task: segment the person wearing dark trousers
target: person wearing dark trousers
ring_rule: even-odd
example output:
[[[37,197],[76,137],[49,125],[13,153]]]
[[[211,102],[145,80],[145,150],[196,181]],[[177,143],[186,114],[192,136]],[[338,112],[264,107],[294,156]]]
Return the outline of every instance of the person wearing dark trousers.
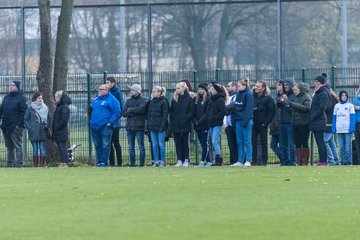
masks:
[[[113,126],[114,130],[112,135],[109,162],[110,166],[115,166],[115,152],[116,154],[117,166],[122,166],[122,151],[120,143],[119,135],[120,131],[120,118],[118,122],[114,128]],[[117,82],[115,77],[109,76],[107,79],[106,83],[109,88],[110,93],[117,99],[120,105],[120,113],[121,113],[124,106],[124,100],[122,95],[120,91],[116,85],[116,81]]]
[[[2,121],[1,129],[2,129],[5,145],[7,152],[7,167],[13,167],[16,160],[16,167],[22,167],[23,161],[23,141],[24,119],[24,115],[27,108],[26,99],[23,94],[20,88],[21,81],[15,81],[10,82],[10,92],[4,98],[0,107],[0,118]]]
[[[276,108],[275,116],[269,126],[271,138],[270,147],[279,159],[280,160],[280,164],[283,165],[284,164],[283,155],[283,154],[280,148],[280,109]],[[280,80],[277,85],[276,88],[277,93],[277,97],[281,96],[283,91],[283,82],[284,81]]]
[[[259,80],[255,85],[253,96],[254,96],[254,104],[253,118],[254,124],[252,130],[252,143],[253,151],[252,160],[253,165],[263,166],[267,165],[268,159],[268,127],[272,120],[275,114],[275,105],[273,100],[270,94],[270,90],[265,81]],[[258,159],[258,138],[260,138],[261,150],[261,157],[262,158]]]
[[[358,89],[356,92],[353,103],[354,105],[356,119],[355,132],[356,149],[356,153],[357,159],[353,159],[353,163],[355,166],[355,164],[359,165],[360,163],[360,85]]]
[[[123,117],[127,117],[126,125],[128,141],[128,148],[130,159],[130,166],[135,166],[136,159],[135,148],[135,138],[137,141],[140,153],[140,167],[143,167],[145,163],[145,155],[144,134],[146,117],[146,113],[147,99],[141,96],[141,86],[138,84],[133,84],[130,89],[130,98],[126,102],[123,111]]]
[[[232,120],[234,117],[234,112],[232,111],[227,107],[226,116],[226,123],[225,130],[227,137],[228,144],[230,156],[230,165],[231,165],[237,162],[238,155],[238,151],[236,141],[236,131],[235,127],[232,122]],[[226,101],[226,106],[228,106],[235,101],[235,98],[238,91],[237,90],[237,82],[233,81],[232,81],[227,84],[226,88],[228,92],[229,96],[229,98],[227,102]]]
[[[308,144],[310,132],[309,125],[309,117],[311,102],[311,98],[309,94],[310,87],[307,83],[295,83],[293,90],[295,95],[294,101],[289,101],[292,110],[292,114],[291,123],[293,127],[295,146],[296,144],[296,164],[299,166],[308,166],[309,162],[309,146]]]
[[[64,92],[64,91],[60,90],[55,93],[55,101],[56,109],[54,113],[54,117],[52,125],[52,141],[56,143],[59,151],[60,162],[59,167],[67,167],[68,160],[67,143],[69,136],[69,131],[68,124],[70,116],[70,110],[69,106],[72,102],[71,98]]]
[[[291,108],[288,101],[294,101],[295,96],[292,89],[295,83],[295,79],[291,77],[287,77],[284,81],[283,88],[284,90],[282,95],[277,98],[276,106],[280,109],[280,147],[283,153],[283,159],[284,161],[282,165],[287,166],[295,166],[296,164],[295,155],[295,151],[296,147],[294,141],[293,133],[293,129],[291,123]]]
[[[314,135],[318,148],[319,157],[319,161],[315,166],[323,166],[327,165],[327,156],[326,147],[324,141],[324,134],[326,127],[327,120],[326,117],[326,108],[328,103],[329,95],[328,91],[325,85],[326,79],[322,76],[317,76],[314,83],[315,87],[312,101],[311,106],[309,121],[309,126]]]
[[[195,100],[195,112],[194,116],[193,121],[197,135],[197,137],[200,143],[202,150],[201,159],[199,163],[200,168],[201,167],[206,166],[210,166],[213,164],[212,163],[209,157],[209,152],[208,137],[209,129],[207,121],[206,112],[209,100],[207,90],[207,85],[203,83],[198,85],[197,94]]]
[[[170,122],[172,127],[174,138],[177,160],[176,167],[187,167],[190,165],[189,154],[189,140],[191,129],[191,122],[195,111],[194,108],[194,104],[193,100],[189,94],[187,86],[184,82],[177,83],[173,98],[171,102],[170,113]]]

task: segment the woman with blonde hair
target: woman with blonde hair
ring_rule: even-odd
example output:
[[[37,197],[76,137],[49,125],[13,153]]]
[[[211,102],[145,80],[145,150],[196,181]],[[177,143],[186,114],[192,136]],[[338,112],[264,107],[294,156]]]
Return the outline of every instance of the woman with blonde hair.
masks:
[[[162,167],[165,165],[166,158],[165,141],[166,133],[168,125],[167,118],[168,120],[169,104],[165,96],[166,90],[164,87],[154,86],[152,90],[152,98],[149,102],[147,114],[147,129],[150,133],[150,137],[151,139],[153,156],[154,156],[153,162],[153,166],[157,166]]]
[[[170,120],[173,131],[177,158],[178,160],[176,166],[179,167],[181,166],[188,167],[190,163],[189,160],[189,137],[191,130],[191,121],[194,114],[194,104],[193,100],[190,96],[185,82],[181,82],[176,84],[176,88],[173,99],[171,102],[170,113]]]

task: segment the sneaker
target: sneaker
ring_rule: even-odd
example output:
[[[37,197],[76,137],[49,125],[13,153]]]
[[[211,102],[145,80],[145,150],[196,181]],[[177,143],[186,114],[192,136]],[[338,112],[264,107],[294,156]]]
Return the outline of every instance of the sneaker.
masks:
[[[165,165],[164,161],[159,161],[158,166],[160,167],[164,167]]]
[[[154,161],[152,167],[159,167],[159,161]]]
[[[204,167],[205,166],[205,162],[204,161],[200,161],[198,166],[200,167]]]
[[[206,167],[209,167],[213,165],[212,162],[207,162],[206,165]]]
[[[99,163],[95,166],[100,167],[107,167],[107,164],[102,162]]]
[[[189,167],[190,163],[189,164],[189,160],[185,160],[183,164],[183,167]]]
[[[250,161],[246,161],[244,164],[245,167],[250,167],[251,166],[251,162]]]
[[[244,164],[240,162],[235,162],[237,163],[232,164],[231,167],[239,167],[244,166]]]
[[[183,166],[183,164],[181,160],[178,160],[177,165],[176,163],[175,167],[179,167]]]

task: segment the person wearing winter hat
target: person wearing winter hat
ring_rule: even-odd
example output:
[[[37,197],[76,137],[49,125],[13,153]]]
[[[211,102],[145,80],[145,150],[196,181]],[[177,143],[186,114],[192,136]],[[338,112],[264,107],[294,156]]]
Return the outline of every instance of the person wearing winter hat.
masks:
[[[130,87],[130,98],[126,102],[123,111],[123,117],[127,118],[126,122],[126,126],[128,141],[128,148],[130,159],[130,166],[135,166],[136,157],[135,150],[135,138],[136,138],[140,152],[140,167],[144,166],[145,162],[145,155],[144,136],[146,113],[147,99],[141,96],[141,87],[139,84],[135,84]]]
[[[4,98],[0,107],[0,119],[2,119],[2,124],[1,128],[3,133],[5,144],[7,151],[7,167],[13,167],[16,158],[16,167],[22,167],[23,159],[23,142],[24,118],[25,112],[27,108],[26,99],[20,89],[20,81],[15,80],[10,83],[10,91]]]
[[[314,93],[311,105],[309,120],[309,125],[310,129],[313,133],[318,147],[319,161],[315,166],[322,166],[327,165],[327,152],[326,147],[324,141],[324,133],[326,129],[326,125],[327,121],[326,116],[326,109],[329,99],[329,94],[327,89],[325,85],[326,80],[322,75],[315,77],[314,86],[315,86]]]
[[[293,88],[295,83],[294,77],[288,77],[284,79],[284,90],[281,96],[277,98],[276,106],[280,109],[280,147],[282,152],[283,162],[281,165],[290,166],[295,166],[296,164],[295,155],[295,151],[296,147],[294,141],[293,132],[293,128],[291,123],[292,113],[291,108],[289,102],[295,102],[295,96],[293,92]]]
[[[352,161],[352,144],[351,142],[352,134],[355,130],[355,123],[356,121],[354,105],[350,103],[348,98],[348,94],[345,90],[341,90],[339,94],[340,102],[335,105],[333,117],[332,132],[337,134],[340,147],[341,165],[351,165]]]

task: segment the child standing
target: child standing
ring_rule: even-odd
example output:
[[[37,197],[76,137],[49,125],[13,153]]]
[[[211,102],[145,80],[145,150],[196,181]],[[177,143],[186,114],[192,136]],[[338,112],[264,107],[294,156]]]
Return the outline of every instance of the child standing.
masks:
[[[349,102],[348,98],[348,94],[345,90],[341,90],[339,94],[340,102],[336,104],[334,110],[333,119],[332,132],[337,133],[340,147],[340,151],[341,161],[343,165],[350,165],[352,162],[352,155],[351,140],[352,134],[355,130],[355,114],[354,105]]]

